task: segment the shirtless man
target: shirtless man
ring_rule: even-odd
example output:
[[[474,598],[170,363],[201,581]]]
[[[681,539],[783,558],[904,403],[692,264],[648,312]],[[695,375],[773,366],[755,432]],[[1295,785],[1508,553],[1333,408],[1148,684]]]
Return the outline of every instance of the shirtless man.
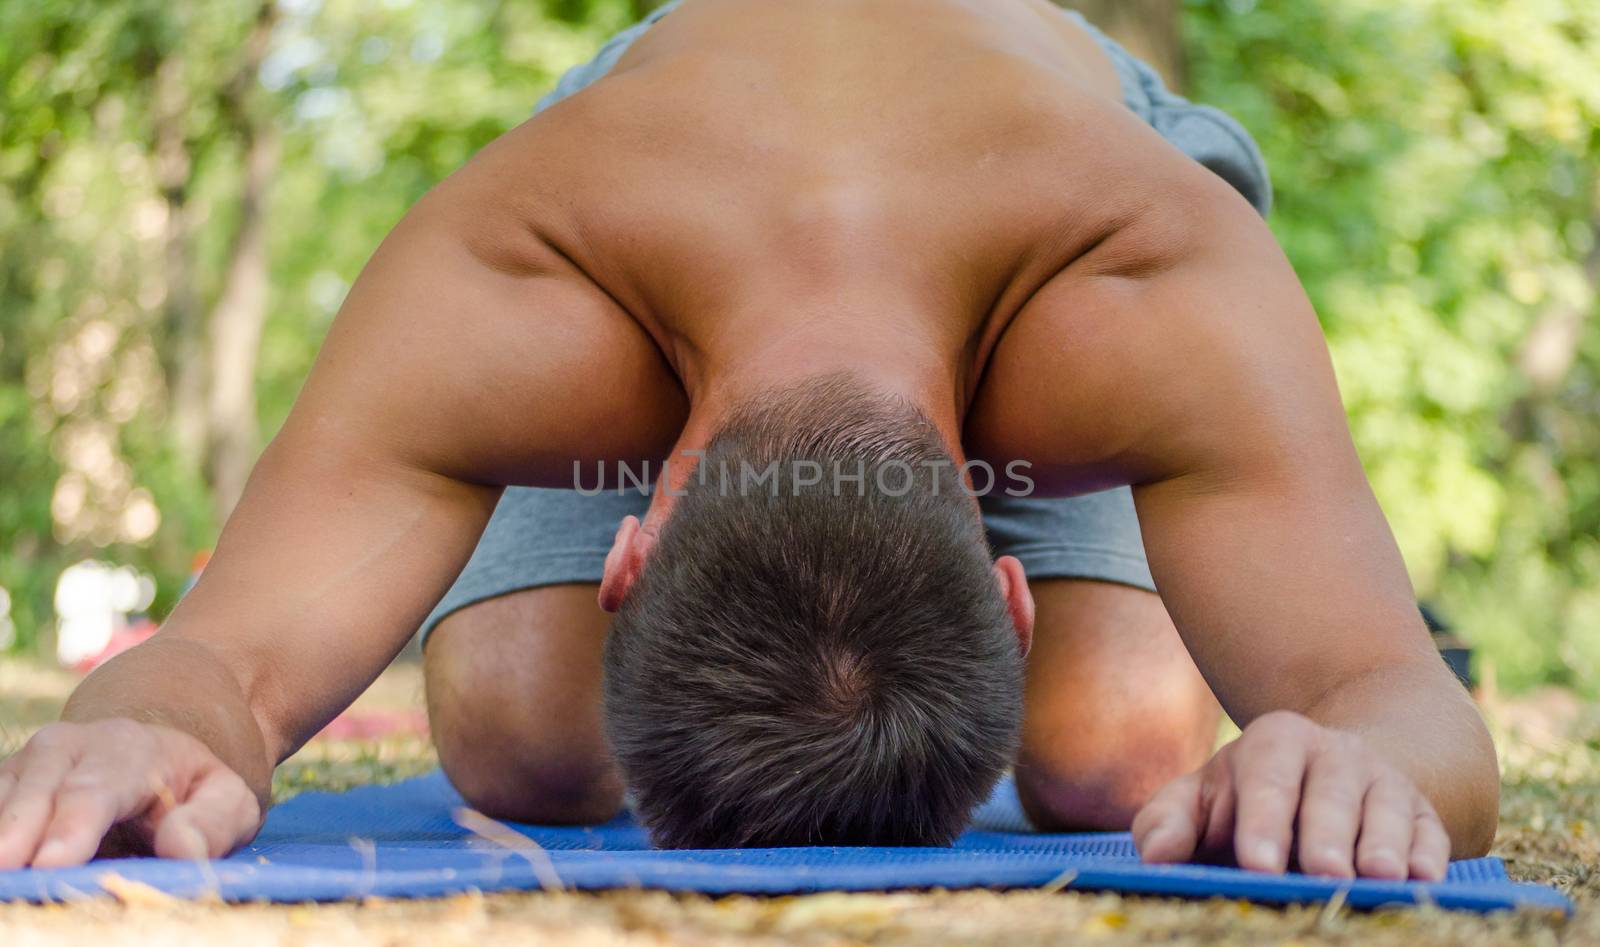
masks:
[[[344,304],[292,415],[263,456],[204,576],[154,639],[92,674],[53,725],[0,767],[0,867],[81,863],[109,836],[169,856],[219,855],[251,837],[269,800],[271,770],[361,692],[431,613],[471,555],[506,486],[572,488],[576,471],[676,458],[644,519],[625,518],[601,570],[590,519],[611,500],[536,492],[506,494],[513,544],[486,541],[426,651],[430,711],[443,765],[470,803],[502,818],[584,822],[613,814],[626,782],[658,842],[674,845],[946,841],[1014,755],[1019,791],[1033,821],[1048,828],[1131,827],[1147,861],[1226,857],[1254,870],[1438,879],[1448,858],[1483,854],[1496,828],[1498,778],[1493,747],[1472,705],[1428,643],[1400,557],[1354,453],[1316,316],[1258,214],[1267,190],[1252,144],[1231,121],[1172,96],[1126,54],[1043,0],[690,0],[615,43],[536,117],[496,141],[417,204],[379,249]],[[714,491],[704,471],[728,463],[833,464],[833,484]],[[985,499],[991,552],[957,466],[1023,461],[1037,497]],[[1210,756],[1218,711],[1213,694],[1244,735]],[[915,472],[908,496],[874,478],[897,463]],[[1144,550],[1127,551],[1127,492],[1130,485]]]

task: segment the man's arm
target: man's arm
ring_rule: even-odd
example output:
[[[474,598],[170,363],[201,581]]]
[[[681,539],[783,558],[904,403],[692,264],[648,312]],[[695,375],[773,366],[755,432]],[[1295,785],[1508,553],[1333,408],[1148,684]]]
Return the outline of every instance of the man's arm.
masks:
[[[39,734],[2,769],[0,789],[0,867],[67,865],[87,860],[115,825],[129,848],[185,858],[219,856],[253,835],[268,804],[272,768],[357,695],[396,653],[467,556],[493,505],[495,490],[358,460],[347,442],[312,450],[290,433],[268,450],[202,581],[156,637],[97,669],[72,695],[59,723]]]
[[[1392,542],[1363,481],[1321,470],[1304,477],[1286,473],[1242,474],[1219,485],[1174,478],[1135,490],[1153,572],[1189,648],[1231,716],[1247,729],[1244,737],[1205,769],[1163,790],[1141,815],[1135,826],[1145,857],[1165,861],[1230,850],[1247,867],[1281,871],[1293,853],[1306,871],[1339,875],[1440,877],[1446,856],[1482,855],[1493,839],[1499,783],[1492,744],[1469,698],[1439,658],[1422,625]],[[1219,790],[1236,796],[1231,812],[1218,803]]]
[[[519,152],[501,142],[420,203],[378,250],[339,314],[292,414],[257,466],[202,578],[154,638],[103,666],[78,688],[58,723],[0,765],[0,866],[72,864],[89,858],[114,824],[138,846],[172,856],[218,855],[254,834],[269,797],[271,771],[362,691],[402,647],[466,561],[498,497],[500,483],[570,486],[574,460],[638,460],[664,454],[682,422],[682,393],[651,342],[626,315],[514,221],[498,219],[493,190],[514,174]]]
[[[1231,854],[1248,867],[1278,871],[1295,855],[1306,870],[1339,874],[1438,875],[1447,850],[1460,857],[1486,851],[1496,824],[1498,774],[1492,745],[1472,703],[1438,657],[1425,633],[1403,563],[1354,452],[1321,331],[1294,274],[1265,226],[1234,192],[1202,171],[1172,164],[1164,209],[1112,236],[1041,291],[998,348],[973,422],[981,457],[1028,456],[1041,487],[1065,493],[1131,482],[1157,587],[1195,661],[1244,736],[1200,771],[1159,793],[1135,824],[1142,853],[1153,861]]]
[[[370,453],[353,438],[318,434],[291,424],[266,451],[202,578],[151,641],[118,657],[91,675],[71,697],[61,719],[74,724],[121,716],[178,729],[196,737],[245,780],[265,808],[272,768],[354,699],[398,652],[467,558],[498,497],[498,489],[455,480]]]

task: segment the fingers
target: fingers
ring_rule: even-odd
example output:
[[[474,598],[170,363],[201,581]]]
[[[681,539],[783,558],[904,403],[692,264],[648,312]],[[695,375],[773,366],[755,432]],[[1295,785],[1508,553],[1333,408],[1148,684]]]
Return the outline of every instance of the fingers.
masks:
[[[1159,791],[1137,814],[1132,825],[1132,833],[1141,859],[1147,863],[1177,863],[1187,861],[1196,856],[1204,829],[1202,802],[1202,775],[1198,771],[1176,779]]]
[[[222,857],[255,835],[260,823],[260,808],[257,799],[240,777],[224,767],[216,766],[203,775],[180,804],[163,814],[154,826],[153,851],[159,857],[193,860]]]
[[[0,870],[29,866],[46,868],[80,864],[92,858],[112,831],[125,832],[138,842],[154,841],[158,854],[189,858],[221,855],[255,834],[260,822],[259,803],[242,779],[210,755],[198,742],[174,733],[165,741],[157,741],[158,732],[126,720],[110,720],[87,725],[58,724],[40,731],[18,755],[0,764]]]
[[[1363,806],[1361,836],[1356,849],[1356,867],[1361,876],[1398,880],[1405,880],[1409,875],[1409,864],[1416,821],[1417,792],[1407,783],[1398,777],[1384,776],[1374,781],[1367,792]]]
[[[1300,870],[1306,873],[1351,878],[1355,873],[1355,849],[1363,818],[1363,806],[1371,776],[1358,746],[1351,745],[1358,738],[1330,734],[1325,737],[1327,749],[1312,756],[1301,797],[1298,824],[1298,858]]]
[[[1293,715],[1269,715],[1257,721],[1202,769],[1169,783],[1138,813],[1131,828],[1142,860],[1149,863],[1181,862],[1230,849],[1241,868],[1277,874],[1286,871],[1293,844],[1301,870],[1314,875],[1441,881],[1448,867],[1452,842],[1432,805],[1401,772],[1375,755],[1358,736],[1321,727]]]
[[[1424,799],[1419,799],[1414,826],[1412,847],[1409,862],[1410,875],[1418,880],[1439,881],[1444,879],[1448,866],[1451,850],[1451,842],[1447,832],[1431,805]]]
[[[1258,729],[1253,740],[1240,739],[1229,757],[1236,800],[1236,823],[1233,840],[1235,857],[1240,867],[1278,875],[1286,870],[1308,757],[1308,745],[1317,735],[1312,724],[1294,725],[1287,723],[1279,726]]]
[[[1227,766],[1215,765],[1204,768],[1201,791],[1203,812],[1206,820],[1206,829],[1202,836],[1199,852],[1202,857],[1208,860],[1218,860],[1232,853],[1235,827],[1236,803],[1231,773]]]
[[[35,867],[58,867],[83,863],[94,856],[102,840],[113,826],[138,814],[149,807],[162,787],[160,778],[153,772],[142,778],[125,769],[113,769],[102,762],[85,759],[72,770],[57,789],[51,818],[31,863]]]
[[[103,836],[119,818],[117,801],[105,792],[97,792],[93,787],[66,789],[57,794],[52,816],[36,852],[31,859],[31,866],[40,868],[65,866],[83,863],[93,857]]]
[[[21,763],[11,769],[15,776],[15,782],[0,809],[0,870],[20,868],[30,863],[52,816],[56,791],[74,764],[74,753],[68,746],[52,742],[41,742],[36,739],[18,755]]]

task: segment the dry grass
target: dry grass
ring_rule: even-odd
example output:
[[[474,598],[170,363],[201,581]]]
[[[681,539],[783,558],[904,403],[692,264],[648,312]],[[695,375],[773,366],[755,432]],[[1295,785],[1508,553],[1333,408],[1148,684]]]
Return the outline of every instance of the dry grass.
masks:
[[[1534,913],[1485,917],[1423,909],[1362,915],[1318,906],[1280,910],[1222,901],[1203,903],[1072,893],[966,891],[907,894],[714,899],[635,891],[594,894],[469,895],[428,902],[375,901],[325,906],[220,905],[131,897],[132,904],[103,901],[69,906],[0,906],[0,945],[26,945],[135,940],[167,944],[316,944],[431,945],[503,943],[696,945],[801,943],[814,945],[1037,944],[1083,941],[1096,943],[1374,945],[1600,944],[1600,725],[1600,712],[1554,692],[1525,700],[1491,702],[1507,772],[1501,833],[1496,848],[1517,878],[1554,884],[1575,898],[1580,910],[1571,921]],[[402,737],[378,741],[316,742],[279,771],[279,794],[403,778],[432,767],[432,751],[420,738]],[[17,743],[34,727],[52,718],[71,677],[13,663],[0,665],[0,748]],[[390,708],[415,703],[420,691],[414,669],[399,668],[363,699],[365,705]]]

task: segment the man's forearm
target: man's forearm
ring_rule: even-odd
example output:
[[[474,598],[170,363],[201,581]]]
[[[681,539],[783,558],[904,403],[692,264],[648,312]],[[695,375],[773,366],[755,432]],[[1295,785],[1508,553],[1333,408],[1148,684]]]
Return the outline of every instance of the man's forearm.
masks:
[[[1225,709],[1243,726],[1276,711],[1291,711],[1327,729],[1357,734],[1370,751],[1413,783],[1437,812],[1457,856],[1482,854],[1491,843],[1497,820],[1498,772],[1492,742],[1468,695],[1445,666],[1424,630],[1400,553],[1352,455],[1325,450],[1332,458],[1286,466],[1253,454],[1254,464],[1146,486],[1134,491],[1151,568],[1180,633]]]
[[[1407,775],[1432,803],[1450,835],[1455,858],[1485,855],[1492,843],[1498,822],[1499,774],[1494,745],[1470,697],[1442,663],[1419,662],[1374,670],[1333,687],[1303,711],[1307,717],[1326,727],[1357,733],[1392,765]]]
[[[276,761],[270,760],[262,730],[234,676],[206,643],[163,633],[113,659],[90,675],[73,693],[62,714],[63,721],[79,723],[122,717],[178,730],[198,739],[247,783],[264,810],[270,802],[271,776]]]

